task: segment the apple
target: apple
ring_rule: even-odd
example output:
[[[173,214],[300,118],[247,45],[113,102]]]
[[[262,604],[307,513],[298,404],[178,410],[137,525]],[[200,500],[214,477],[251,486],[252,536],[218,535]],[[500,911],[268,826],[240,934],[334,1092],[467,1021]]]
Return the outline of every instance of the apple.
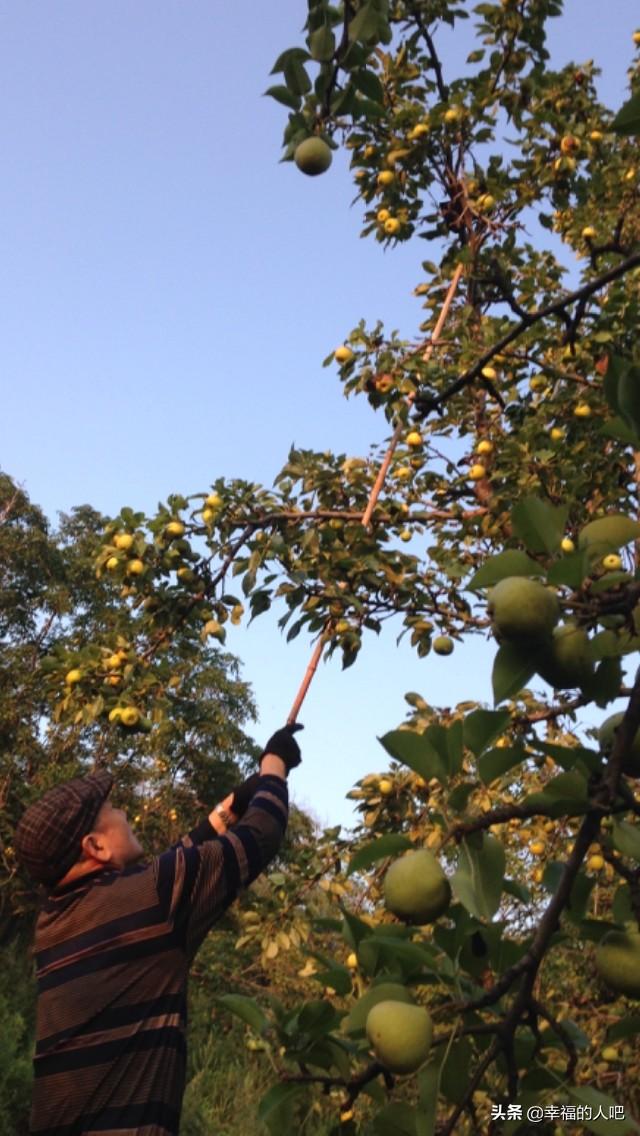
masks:
[[[65,682],[70,686],[75,684],[81,681],[83,677],[83,672],[78,668],[73,668],[67,672],[65,678]]]
[[[490,455],[493,451],[494,447],[492,442],[487,439],[482,439],[476,447],[476,453],[481,456]]]
[[[136,558],[131,560],[127,564],[127,572],[132,575],[139,575],[143,573],[144,569],[144,562],[140,559]]]
[[[392,236],[396,235],[399,231],[401,227],[401,223],[397,218],[389,217],[384,224],[384,230],[387,235]]]
[[[377,177],[377,183],[381,188],[389,187],[395,181],[395,175],[393,171],[389,170],[382,170]]]
[[[351,361],[354,357],[354,353],[347,345],[342,345],[335,350],[334,355],[335,360],[340,364],[345,364]]]

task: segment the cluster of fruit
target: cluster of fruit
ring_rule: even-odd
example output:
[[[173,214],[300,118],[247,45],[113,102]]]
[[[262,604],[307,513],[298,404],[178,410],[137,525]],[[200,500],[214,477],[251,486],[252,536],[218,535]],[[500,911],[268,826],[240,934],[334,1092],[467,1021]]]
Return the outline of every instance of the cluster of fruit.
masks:
[[[531,651],[537,673],[556,689],[580,687],[587,682],[593,671],[593,662],[590,656],[588,635],[583,628],[569,621],[559,625],[560,607],[556,593],[538,581],[525,577],[516,576],[503,578],[488,594],[488,611],[496,638],[501,642],[514,643]]]
[[[377,1060],[394,1074],[407,1074],[415,1072],[427,1058],[431,1045],[433,1028],[430,1014],[425,1007],[416,1005],[409,990],[400,983],[383,980],[374,984],[358,1000],[342,1023],[342,1029],[349,1034],[357,1035],[365,1032]],[[386,909],[408,924],[418,925],[432,923],[445,913],[451,901],[451,888],[447,878],[435,856],[425,848],[409,852],[391,864],[384,878],[384,900]]]

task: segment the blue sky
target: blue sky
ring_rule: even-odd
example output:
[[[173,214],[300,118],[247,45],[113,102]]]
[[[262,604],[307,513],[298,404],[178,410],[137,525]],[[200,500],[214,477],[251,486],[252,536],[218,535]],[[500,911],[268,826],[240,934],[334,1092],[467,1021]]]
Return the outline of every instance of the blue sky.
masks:
[[[169,493],[205,490],[218,475],[243,477],[270,484],[292,444],[358,455],[386,435],[385,422],[357,401],[345,402],[335,375],[320,362],[362,316],[413,335],[421,313],[413,293],[425,247],[388,250],[359,238],[360,216],[343,154],[322,178],[307,179],[279,159],[285,111],[263,95],[276,54],[297,42],[307,6],[300,0],[244,5],[117,0],[101,3],[23,0],[0,10],[0,125],[4,170],[0,185],[0,253],[6,271],[0,314],[0,356],[3,378],[0,463],[51,517],[84,501],[109,514],[126,504],[149,511]],[[348,823],[352,811],[343,796],[358,777],[387,763],[376,738],[405,716],[404,691],[419,690],[433,704],[452,705],[464,698],[489,699],[492,647],[477,641],[447,659],[418,660],[389,633],[369,644],[355,667],[343,673],[337,658],[320,668],[304,707],[303,764],[292,779],[293,796],[327,823]],[[567,0],[565,16],[553,26],[551,42],[556,63],[595,57],[603,71],[601,95],[614,108],[621,104],[638,16],[636,0],[618,0],[603,13],[602,0]],[[284,722],[308,660],[311,644],[300,638],[287,647],[269,614],[230,635],[227,645],[240,656],[259,705],[258,741]],[[467,32],[446,48],[447,59],[466,55]]]

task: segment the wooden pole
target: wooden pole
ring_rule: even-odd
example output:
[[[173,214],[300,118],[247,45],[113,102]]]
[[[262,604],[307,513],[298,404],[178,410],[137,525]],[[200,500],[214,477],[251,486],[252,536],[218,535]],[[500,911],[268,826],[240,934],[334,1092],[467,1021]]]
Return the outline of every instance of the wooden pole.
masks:
[[[315,646],[307,669],[287,719],[288,724],[294,724],[315,673],[326,643],[331,637],[333,620],[329,619]],[[399,422],[396,426],[389,446],[380,467],[361,521],[364,527],[370,527],[372,514],[385,481],[388,470],[399,441],[405,428],[404,422]],[[425,349],[423,358],[426,362],[430,359],[444,326],[463,271],[462,263],[457,265],[431,338]],[[412,393],[406,400],[409,408],[415,400]]]

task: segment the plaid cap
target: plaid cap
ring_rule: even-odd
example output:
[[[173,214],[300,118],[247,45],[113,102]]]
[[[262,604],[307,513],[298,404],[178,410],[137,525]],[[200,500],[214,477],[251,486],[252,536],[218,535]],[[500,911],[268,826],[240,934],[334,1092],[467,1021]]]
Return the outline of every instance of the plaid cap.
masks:
[[[101,808],[112,788],[113,776],[103,771],[72,779],[60,784],[47,791],[42,797],[27,808],[15,831],[15,849],[18,858],[34,880],[47,886],[54,886],[80,857],[82,839],[91,829]]]

